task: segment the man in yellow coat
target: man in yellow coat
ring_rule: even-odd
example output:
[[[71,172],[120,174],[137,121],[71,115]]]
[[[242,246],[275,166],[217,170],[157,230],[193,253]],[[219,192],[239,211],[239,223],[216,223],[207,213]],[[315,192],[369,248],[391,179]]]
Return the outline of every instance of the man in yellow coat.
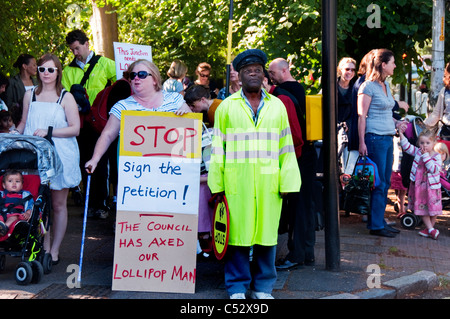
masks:
[[[273,298],[271,294],[276,278],[275,262],[279,220],[282,206],[282,196],[289,192],[299,192],[301,180],[290,130],[288,116],[284,104],[277,98],[269,94],[261,88],[264,77],[263,69],[268,60],[262,50],[250,49],[239,54],[233,61],[234,69],[239,72],[242,88],[222,102],[216,111],[215,116],[213,147],[208,178],[208,184],[213,194],[225,195],[229,206],[230,220],[228,249],[225,258],[225,285],[230,298],[243,300],[248,289],[251,288],[251,298]],[[249,252],[253,246],[252,267],[250,267]]]

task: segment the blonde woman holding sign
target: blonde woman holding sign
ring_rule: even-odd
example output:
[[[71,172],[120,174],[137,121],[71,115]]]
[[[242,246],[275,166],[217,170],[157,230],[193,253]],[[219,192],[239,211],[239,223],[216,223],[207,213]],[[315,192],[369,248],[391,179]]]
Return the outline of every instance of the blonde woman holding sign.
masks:
[[[110,145],[117,137],[120,132],[120,128],[121,112],[126,110],[145,111],[173,112],[178,115],[182,115],[191,112],[190,108],[185,102],[181,94],[174,92],[167,92],[162,90],[161,78],[160,73],[155,64],[147,60],[141,59],[131,64],[127,71],[129,76],[133,93],[129,98],[119,101],[112,107],[108,121],[101,135],[96,144],[92,158],[84,164],[86,169],[89,173],[93,173],[99,161]]]

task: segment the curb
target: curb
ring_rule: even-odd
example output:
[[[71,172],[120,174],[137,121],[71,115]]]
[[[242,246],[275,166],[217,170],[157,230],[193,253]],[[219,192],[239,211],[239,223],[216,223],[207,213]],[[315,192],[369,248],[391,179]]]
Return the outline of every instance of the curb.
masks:
[[[407,295],[412,293],[419,294],[429,290],[431,290],[439,286],[439,278],[435,273],[428,271],[420,271],[410,275],[401,277],[384,283],[384,288],[375,288],[353,293],[346,293],[334,295],[322,298],[320,299],[402,299]],[[442,278],[449,280],[450,278],[450,272]]]

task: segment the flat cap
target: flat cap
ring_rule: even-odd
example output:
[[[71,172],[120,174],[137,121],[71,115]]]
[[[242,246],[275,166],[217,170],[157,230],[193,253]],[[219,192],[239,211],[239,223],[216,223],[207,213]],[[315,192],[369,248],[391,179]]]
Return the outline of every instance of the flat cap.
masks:
[[[249,49],[240,53],[239,53],[233,61],[233,66],[235,70],[235,71],[239,72],[239,70],[243,67],[247,65],[254,64],[260,64],[264,67],[267,62],[267,58],[266,54],[262,51],[258,49]]]

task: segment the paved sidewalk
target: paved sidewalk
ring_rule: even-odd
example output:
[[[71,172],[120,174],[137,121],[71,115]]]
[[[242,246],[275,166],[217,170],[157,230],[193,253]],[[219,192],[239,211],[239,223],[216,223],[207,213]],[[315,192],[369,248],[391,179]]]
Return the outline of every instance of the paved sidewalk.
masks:
[[[450,212],[445,211],[438,221],[437,227],[440,231],[439,240],[420,237],[417,230],[402,230],[396,238],[386,238],[369,235],[361,216],[353,215],[347,217],[340,213],[340,271],[329,271],[325,269],[325,251],[324,230],[317,232],[316,259],[316,266],[306,266],[289,271],[280,271],[273,295],[278,299],[363,298],[380,298],[384,299],[403,298],[406,294],[413,293],[439,285],[439,276],[450,276]],[[53,267],[52,272],[44,277],[40,283],[20,287],[14,281],[14,271],[19,259],[7,256],[6,268],[0,275],[0,299],[183,299],[196,300],[228,298],[223,283],[223,263],[216,260],[199,260],[197,267],[196,290],[195,294],[186,294],[116,291],[111,291],[113,253],[114,247],[113,217],[103,220],[88,220],[82,272],[82,288],[68,289],[66,282],[72,272],[66,268],[71,264],[78,264],[80,251],[82,227],[82,207],[69,206],[69,226],[63,245],[60,263]],[[377,283],[372,269],[367,267],[379,267],[381,289],[368,289],[368,281]],[[286,235],[281,235],[278,249],[278,257],[283,257],[286,253]],[[388,217],[398,222],[390,205]]]

